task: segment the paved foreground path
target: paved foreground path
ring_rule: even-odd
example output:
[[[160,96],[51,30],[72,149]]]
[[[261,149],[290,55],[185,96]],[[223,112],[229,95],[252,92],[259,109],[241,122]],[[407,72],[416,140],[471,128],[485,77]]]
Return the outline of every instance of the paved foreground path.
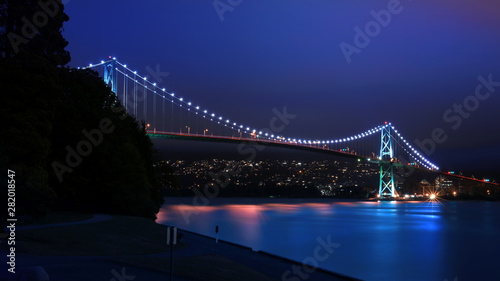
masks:
[[[21,230],[25,230],[36,229],[53,227],[68,226],[78,225],[91,223],[95,223],[110,220],[113,218],[111,215],[105,214],[94,214],[92,218],[84,220],[62,223],[48,224],[34,225],[22,226],[16,227],[16,229]]]
[[[44,256],[21,254],[16,254],[16,275],[7,271],[8,266],[0,266],[0,280],[10,281],[19,280],[44,281],[48,279],[21,279],[22,273],[36,266],[41,266],[47,273],[50,281],[91,281],[95,280],[100,281],[162,281],[169,280],[169,274],[164,272],[121,264],[110,260],[114,256]],[[216,247],[214,238],[182,230],[178,231],[184,235],[184,246],[174,251],[174,257],[187,257],[209,255],[218,255],[258,271],[276,280],[291,280],[295,281],[306,280],[314,281],[327,280],[358,280],[320,269],[309,272],[298,262],[260,252],[256,252],[249,248],[220,240]],[[90,219],[73,222],[19,227],[18,229],[35,229],[51,227],[60,227],[99,222],[113,219],[111,215],[97,214]],[[148,255],[142,257],[170,257],[170,251],[163,253]],[[5,258],[8,254],[6,245],[2,245],[0,255]],[[176,275],[174,267],[174,280],[183,281],[190,280],[185,277]],[[139,254],[134,257],[141,257]]]

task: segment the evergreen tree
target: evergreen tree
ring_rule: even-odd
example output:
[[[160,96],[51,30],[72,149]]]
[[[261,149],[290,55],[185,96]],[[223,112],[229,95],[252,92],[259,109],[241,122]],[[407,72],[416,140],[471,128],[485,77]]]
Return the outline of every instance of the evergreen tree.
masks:
[[[64,12],[64,6],[60,0],[0,0],[0,17],[2,20],[0,23],[0,43],[2,57],[8,58],[12,58],[22,53],[27,52],[37,55],[43,58],[52,65],[57,66],[65,66],[70,60],[70,54],[65,49],[68,43],[62,35],[63,24],[70,19]]]
[[[55,69],[41,57],[26,53],[11,59],[2,59],[0,66],[0,76],[4,81],[1,86],[3,91],[0,100],[0,114],[6,126],[0,126],[0,146],[5,149],[8,160],[6,164],[8,168],[16,171],[18,205],[18,211],[25,212],[35,215],[41,215],[47,210],[47,205],[54,196],[52,189],[48,185],[48,176],[46,168],[46,161],[51,149],[50,136],[52,132],[52,125],[54,114],[54,100],[61,92]]]
[[[96,72],[88,70],[73,70],[65,67],[71,58],[65,48],[68,44],[61,34],[63,23],[69,19],[60,1],[52,0],[0,0],[0,53],[0,74],[2,94],[0,98],[0,110],[5,126],[0,126],[0,147],[2,163],[7,167],[16,171],[17,199],[17,212],[38,216],[43,214],[57,196],[58,207],[77,206],[92,211],[102,210],[110,212],[135,215],[154,218],[163,200],[153,165],[153,146],[144,129],[134,118],[124,112],[116,97],[98,76]]]
[[[125,109],[121,106],[116,97],[97,75],[97,73],[89,70],[64,71],[60,75],[65,92],[57,102],[53,139],[54,149],[51,158],[51,184],[55,187],[60,199],[80,208],[116,213],[154,217],[163,202],[153,166],[153,145],[145,132],[144,125],[140,126],[134,118],[125,113]]]
[[[0,2],[0,44],[1,48],[0,71],[2,94],[0,98],[0,113],[6,125],[0,128],[0,146],[4,149],[8,161],[5,165],[16,171],[18,205],[18,211],[28,213],[35,216],[42,215],[47,209],[48,204],[55,196],[54,191],[48,186],[48,173],[46,167],[46,162],[51,149],[50,136],[52,132],[52,127],[55,101],[62,92],[57,75],[58,71],[56,66],[68,64],[70,58],[68,52],[64,49],[67,44],[61,33],[63,23],[68,20],[68,16],[64,13],[64,6],[57,1],[4,0]]]

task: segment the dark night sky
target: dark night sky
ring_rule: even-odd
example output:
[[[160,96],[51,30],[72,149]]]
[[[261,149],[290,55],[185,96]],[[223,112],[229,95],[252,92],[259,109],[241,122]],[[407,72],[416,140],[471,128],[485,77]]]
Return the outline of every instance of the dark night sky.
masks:
[[[392,14],[390,22],[358,53],[351,56],[352,61],[348,63],[339,46],[343,42],[354,45],[355,25],[363,29],[373,18],[369,11],[387,9],[389,1],[352,1],[244,0],[230,12],[224,12],[222,22],[211,1],[178,1],[156,0],[141,1],[115,0],[68,0],[65,11],[70,17],[64,32],[72,58],[71,66],[84,66],[112,55],[145,75],[147,66],[169,73],[162,86],[230,119],[260,128],[268,126],[274,108],[286,107],[297,116],[283,134],[289,136],[316,138],[332,138],[349,136],[389,120],[410,140],[429,138],[434,128],[442,128],[449,138],[428,158],[443,168],[500,170],[500,86],[473,111],[455,131],[452,127],[456,122],[445,122],[443,114],[475,93],[479,74],[500,82],[500,2],[493,0],[400,1],[398,14]]]

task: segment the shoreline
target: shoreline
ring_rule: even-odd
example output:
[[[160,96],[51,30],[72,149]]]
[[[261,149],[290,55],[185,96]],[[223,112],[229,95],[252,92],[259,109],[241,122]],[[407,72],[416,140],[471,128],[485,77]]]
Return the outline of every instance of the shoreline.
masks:
[[[426,198],[398,199],[390,200],[382,200],[378,198],[362,199],[334,198],[278,198],[256,197],[217,197],[213,198],[199,197],[194,195],[192,196],[164,197],[165,200],[162,206],[165,205],[177,205],[208,206],[217,206],[233,204],[249,205],[272,204],[287,204],[294,200],[294,204],[307,203],[322,203],[327,204],[331,203],[362,202],[360,203],[366,202],[370,203],[379,202],[409,202],[407,203],[418,202],[420,203],[425,202],[500,202],[500,201],[496,200],[466,199],[456,199],[452,200],[445,198],[439,198],[435,200],[430,200]]]
[[[76,220],[42,225],[36,224],[18,229],[17,235],[20,251],[16,252],[16,274],[10,275],[5,272],[0,272],[0,280],[19,280],[22,275],[35,269],[45,271],[51,280],[107,280],[113,277],[111,273],[126,270],[127,275],[140,277],[141,280],[166,280],[170,271],[170,248],[165,244],[167,226],[145,218],[125,216],[108,216],[109,220],[91,220],[75,215]],[[285,273],[295,268],[303,269],[302,273],[307,272],[307,280],[360,280],[321,268],[315,268],[310,272],[304,269],[312,270],[309,266],[304,267],[302,263],[262,251],[255,251],[248,247],[220,239],[216,247],[214,238],[179,228],[179,233],[183,234],[184,242],[174,246],[174,275],[176,280],[235,280],[243,281],[258,280],[296,280],[289,273],[289,279],[283,277]],[[0,254],[6,253],[6,247],[0,247]],[[89,266],[96,270],[88,271]]]
[[[250,205],[276,203],[285,203],[285,201],[290,201],[292,200],[298,203],[307,203],[350,202],[369,202],[369,200],[363,199],[354,199],[310,198],[277,198],[255,197],[217,197],[209,199],[205,197],[189,196],[184,196],[180,197],[164,197],[165,201],[162,205],[174,204],[185,204],[199,206],[215,206],[239,203],[237,204]]]
[[[281,256],[264,251],[260,250],[255,251],[250,247],[224,240],[218,239],[218,243],[225,244],[229,247],[235,247],[240,249],[249,253],[261,255],[271,259],[274,259],[282,262],[291,264],[292,267],[294,265],[303,267],[305,265],[298,261]],[[331,271],[320,267],[315,267],[313,272],[320,272],[328,275],[332,275],[332,277],[341,278],[341,280],[362,280],[360,279],[336,272]],[[183,229],[178,228],[179,232],[184,234],[188,233],[194,235],[210,240],[215,244],[215,238],[202,234]],[[307,278],[311,280],[317,280],[313,279]]]

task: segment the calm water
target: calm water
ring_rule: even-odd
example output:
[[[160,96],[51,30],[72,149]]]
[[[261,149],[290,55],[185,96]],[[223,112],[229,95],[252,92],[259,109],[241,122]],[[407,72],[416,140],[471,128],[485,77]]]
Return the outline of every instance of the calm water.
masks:
[[[319,267],[366,280],[460,280],[500,280],[500,203],[496,202],[363,202],[320,200],[295,200],[211,199],[209,206],[194,206],[191,199],[168,199],[158,216],[157,222],[172,225],[209,236],[215,236],[215,225],[219,225],[219,238],[300,261],[313,256],[315,248],[319,245],[318,238],[340,244],[324,261],[318,262]]]

